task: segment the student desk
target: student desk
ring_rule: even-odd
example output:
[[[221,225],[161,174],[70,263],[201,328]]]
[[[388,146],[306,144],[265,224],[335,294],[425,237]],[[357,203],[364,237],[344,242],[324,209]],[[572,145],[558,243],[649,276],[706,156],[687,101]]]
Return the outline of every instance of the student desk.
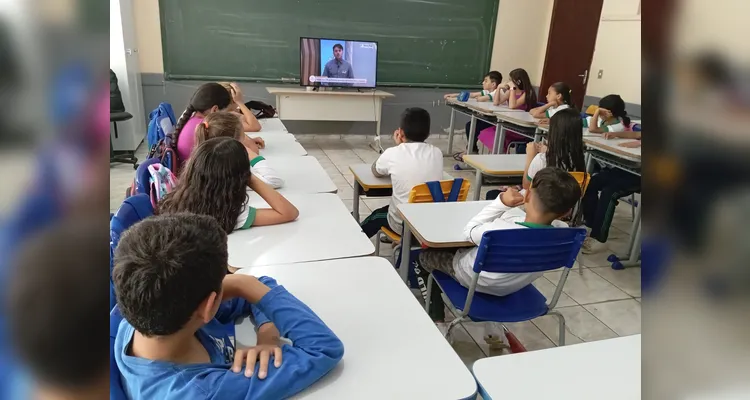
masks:
[[[511,111],[498,111],[494,113],[498,121],[498,125],[500,128],[496,130],[492,154],[498,154],[501,146],[505,138],[506,124],[527,129],[532,128],[536,131],[533,136],[521,131],[515,131],[520,135],[528,138],[534,141],[539,141],[541,137],[540,133],[538,132],[537,119],[531,116],[531,114],[524,111],[515,110]]]
[[[641,334],[629,336],[533,351],[480,359],[473,364],[472,369],[475,377],[480,386],[479,391],[484,400],[515,399],[545,399],[568,400],[592,399],[628,400],[641,398]],[[586,383],[571,378],[567,371],[575,371],[576,376],[586,376]]]
[[[593,134],[590,136],[584,136],[583,142],[587,148],[586,157],[586,167],[588,172],[592,174],[594,159],[602,164],[625,171],[641,177],[641,148],[632,148],[620,147],[619,144],[633,141],[636,139],[604,139],[603,135]],[[612,255],[607,259],[612,263],[612,267],[616,269],[638,265],[640,256],[641,238],[641,218],[642,206],[636,208],[635,218],[631,227],[629,243],[627,253],[623,256]]]
[[[494,154],[492,155],[465,155],[463,159],[465,163],[476,169],[476,176],[474,186],[473,200],[479,200],[483,181],[483,175],[510,177],[520,176],[522,179],[525,166],[526,158],[526,154]]]
[[[281,120],[277,117],[273,118],[263,118],[258,120],[262,128],[260,132],[288,132],[287,128],[284,125]]]
[[[472,201],[469,202],[417,203],[401,204],[397,206],[404,223],[404,232],[402,236],[402,249],[407,249],[402,252],[399,271],[403,281],[407,283],[410,257],[411,238],[413,234],[421,244],[433,248],[469,247],[474,246],[464,234],[464,228],[471,218],[480,212],[490,201]]]
[[[293,398],[312,399],[417,399],[448,400],[472,398],[476,392],[476,382],[468,369],[439,331],[409,289],[403,285],[389,262],[379,256],[241,269],[238,273],[273,277],[276,281],[313,310],[343,342],[345,347],[345,356],[333,371]],[[247,319],[236,327],[237,342],[247,346],[255,345],[255,335],[252,323]]]
[[[495,113],[498,112],[522,112],[522,110],[515,110],[505,106],[496,106],[491,102],[477,102],[474,98],[466,102],[461,102],[453,98],[446,100],[446,104],[451,108],[451,115],[449,129],[449,136],[448,151],[449,155],[452,153],[453,139],[455,124],[455,113],[459,112],[471,117],[469,137],[470,143],[472,143],[476,134],[475,130],[476,124],[476,120],[480,119],[496,126],[496,136],[499,136],[500,127],[497,123]],[[468,155],[471,151],[471,145],[467,150]]]
[[[284,186],[277,190],[284,195],[296,193],[336,193],[338,188],[316,158],[309,156],[296,157],[294,156],[280,156],[268,161],[271,167],[277,172],[279,177],[284,180]],[[252,194],[258,196],[253,191]]]
[[[372,164],[356,164],[348,166],[351,172],[352,172],[355,180],[353,187],[353,210],[352,214],[357,221],[359,221],[359,197],[363,194],[371,189],[392,189],[392,185],[390,176],[382,177],[376,177],[372,172]],[[443,174],[443,180],[452,180],[456,178],[445,172]]]
[[[257,132],[259,133],[246,133],[247,136],[251,137],[261,137],[265,142],[266,146],[264,149],[260,149],[260,155],[266,158],[270,158],[282,156],[306,156],[308,153],[296,139],[293,135],[289,134],[269,133]]]
[[[272,265],[371,255],[374,251],[374,245],[362,232],[358,223],[353,220],[339,197],[333,194],[309,194],[295,193],[284,196],[300,210],[298,220],[286,224],[257,227],[235,231],[228,236],[229,264],[235,267],[248,267],[260,265]],[[265,208],[269,206],[258,196],[251,196],[249,203],[252,207]]]

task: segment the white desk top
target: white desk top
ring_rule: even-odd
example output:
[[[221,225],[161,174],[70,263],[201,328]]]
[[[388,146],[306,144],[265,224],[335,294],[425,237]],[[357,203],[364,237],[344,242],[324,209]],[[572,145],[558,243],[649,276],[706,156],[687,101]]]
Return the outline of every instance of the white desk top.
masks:
[[[499,106],[494,105],[492,101],[481,102],[477,102],[476,99],[470,99],[465,102],[461,102],[455,99],[449,99],[445,102],[452,104],[454,104],[469,108],[476,111],[489,115],[494,115],[495,112],[526,112],[523,110],[512,109],[506,106],[499,105]]]
[[[293,135],[289,134],[269,133],[258,132],[258,133],[247,134],[250,137],[260,137],[265,141],[266,147],[260,150],[260,155],[269,159],[284,156],[305,156],[308,154],[301,144],[297,142]]]
[[[237,272],[271,276],[313,310],[344,343],[345,351],[344,358],[332,372],[294,398],[315,399],[412,399],[451,400],[468,398],[476,394],[476,383],[470,372],[438,330],[389,262],[379,256],[311,263],[248,268]],[[247,320],[235,328],[238,343],[254,345],[255,339],[252,325]]]
[[[466,237],[463,232],[467,222],[492,201],[471,201],[465,202],[423,203],[411,203],[401,204],[397,207],[405,222],[411,227],[411,231],[422,243],[432,247],[468,247],[473,245]]]
[[[641,335],[635,335],[534,351],[480,359],[473,364],[473,372],[483,391],[489,396],[484,399],[552,399],[567,400],[592,399],[629,400],[641,398]],[[572,374],[586,378],[585,382],[572,378]]]
[[[633,148],[622,147],[618,144],[635,141],[637,139],[605,139],[600,135],[596,136],[588,136],[584,137],[584,143],[589,147],[615,156],[632,162],[641,162],[641,147]]]
[[[392,186],[391,180],[389,176],[383,177],[376,177],[372,172],[372,164],[355,164],[349,166],[355,178],[366,191],[373,188],[391,188]],[[455,178],[446,172],[443,172],[443,180],[451,180]]]
[[[527,112],[517,112],[520,110],[514,110],[512,111],[501,111],[495,112],[495,115],[499,120],[523,127],[536,128],[538,119],[531,116],[531,114]]]
[[[272,265],[371,255],[374,251],[374,245],[362,232],[358,223],[354,220],[344,204],[338,196],[333,194],[307,194],[295,193],[284,196],[298,208],[300,214],[297,220],[286,224],[257,227],[236,231],[228,236],[229,260],[230,265],[240,268],[261,265]],[[267,208],[267,203],[258,197],[250,196],[250,205],[254,207]]]
[[[285,185],[281,188],[277,190],[284,195],[296,193],[337,193],[337,187],[315,157],[307,156],[298,157],[294,156],[280,156],[268,161],[271,167],[277,172],[279,177],[285,181]],[[250,191],[251,196],[258,196],[255,192]]]
[[[522,175],[525,167],[526,158],[526,154],[502,154],[480,155],[471,154],[463,156],[464,162],[482,171],[482,173],[493,175]]]
[[[393,94],[379,90],[374,90],[362,88],[360,93],[352,89],[323,90],[315,91],[307,91],[305,87],[293,86],[287,87],[266,87],[266,89],[270,94],[281,95],[320,95],[343,96],[360,96],[383,97],[393,97]]]
[[[287,129],[279,118],[263,118],[258,120],[262,128],[261,131],[264,132],[268,131],[271,132],[287,132]]]

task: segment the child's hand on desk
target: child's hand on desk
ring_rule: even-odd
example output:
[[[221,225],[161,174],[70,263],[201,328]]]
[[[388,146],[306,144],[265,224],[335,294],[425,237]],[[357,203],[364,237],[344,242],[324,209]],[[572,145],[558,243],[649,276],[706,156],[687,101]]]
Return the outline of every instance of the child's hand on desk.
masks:
[[[265,143],[263,139],[259,137],[251,138],[251,140],[256,144],[259,149],[264,149],[265,147]]]
[[[452,98],[456,98],[458,96],[451,94],[446,94],[445,96],[444,94],[444,99],[447,100]]]
[[[232,371],[239,374],[244,363],[245,367],[245,377],[252,377],[255,369],[256,362],[260,360],[260,364],[257,377],[262,380],[267,377],[269,361],[272,355],[274,359],[274,367],[279,368],[282,363],[282,351],[279,344],[260,344],[260,335],[258,338],[259,344],[253,347],[245,349],[237,349],[235,353],[234,363],[233,361]]]
[[[620,137],[620,134],[617,132],[604,132],[603,135],[604,139],[608,139],[607,140],[611,139],[615,139]]]
[[[524,196],[522,195],[514,188],[509,187],[506,191],[502,193],[500,199],[503,204],[508,207],[515,207],[519,206],[524,203]]]
[[[636,148],[641,147],[641,141],[635,140],[637,141],[625,142],[621,143],[617,146],[623,147],[630,148]]]
[[[548,126],[550,122],[549,118],[542,118],[537,121],[537,125],[541,125]]]

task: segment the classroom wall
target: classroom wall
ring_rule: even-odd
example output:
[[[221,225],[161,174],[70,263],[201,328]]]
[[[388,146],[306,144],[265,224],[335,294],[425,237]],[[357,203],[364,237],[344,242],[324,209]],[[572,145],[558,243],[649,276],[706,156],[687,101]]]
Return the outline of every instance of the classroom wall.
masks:
[[[500,0],[498,10],[498,16],[491,60],[491,69],[500,71],[503,75],[504,80],[508,79],[509,72],[516,68],[524,68],[529,73],[532,84],[536,86],[540,85],[554,0]]]
[[[605,0],[604,2],[590,74],[590,78],[587,90],[587,96],[602,97],[613,93],[620,94],[627,103],[641,104],[641,31],[640,0]],[[598,70],[603,70],[602,78],[597,78]]]

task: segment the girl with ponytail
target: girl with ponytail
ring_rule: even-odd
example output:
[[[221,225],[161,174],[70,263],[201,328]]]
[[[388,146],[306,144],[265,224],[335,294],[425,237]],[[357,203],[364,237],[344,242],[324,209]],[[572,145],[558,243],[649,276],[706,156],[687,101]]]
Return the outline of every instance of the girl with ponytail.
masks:
[[[237,106],[229,91],[221,84],[212,82],[201,85],[196,91],[192,97],[187,107],[178,120],[175,127],[175,134],[177,142],[177,154],[182,164],[188,160],[195,146],[195,130],[198,124],[200,124],[207,115],[219,111],[230,111],[237,108]]]
[[[528,112],[535,118],[540,118],[539,124],[549,125],[549,119],[558,111],[569,108],[575,108],[570,97],[572,92],[569,86],[563,82],[556,82],[549,87],[546,97],[547,102],[545,105],[533,108]]]

